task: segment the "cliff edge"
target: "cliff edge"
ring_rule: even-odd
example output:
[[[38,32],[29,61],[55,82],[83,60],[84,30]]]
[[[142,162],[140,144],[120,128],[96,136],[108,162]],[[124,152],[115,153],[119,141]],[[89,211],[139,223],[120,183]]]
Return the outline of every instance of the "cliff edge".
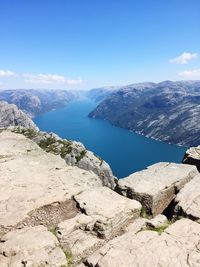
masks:
[[[104,185],[104,181],[93,172],[67,165],[65,159],[58,155],[47,152],[33,141],[22,134],[18,134],[4,129],[0,134],[0,267],[39,267],[43,266],[52,267],[62,267],[73,266],[80,267],[89,266],[93,267],[168,266],[199,266],[200,258],[199,248],[200,230],[200,216],[199,212],[200,202],[200,175],[194,165],[169,163],[157,163],[142,171],[138,172],[120,180],[114,190]]]

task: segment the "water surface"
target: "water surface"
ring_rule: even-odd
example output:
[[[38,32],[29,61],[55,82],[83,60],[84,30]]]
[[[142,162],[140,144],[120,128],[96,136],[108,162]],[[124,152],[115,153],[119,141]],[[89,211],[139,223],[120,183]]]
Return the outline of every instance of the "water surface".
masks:
[[[55,132],[63,138],[80,141],[90,150],[101,157],[110,164],[114,174],[118,177],[124,177],[134,172],[142,169],[154,163],[162,161],[181,162],[186,148],[168,144],[150,139],[138,134],[130,132],[127,130],[113,126],[106,121],[97,119],[88,118],[88,113],[95,108],[97,104],[86,98],[84,99],[75,101],[70,103],[65,107],[61,109],[51,111],[36,118],[34,120],[37,125],[41,130]]]

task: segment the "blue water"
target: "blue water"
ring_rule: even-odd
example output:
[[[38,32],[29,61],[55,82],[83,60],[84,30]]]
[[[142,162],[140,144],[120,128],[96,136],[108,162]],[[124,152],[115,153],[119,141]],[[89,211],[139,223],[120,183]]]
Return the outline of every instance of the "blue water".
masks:
[[[156,162],[164,161],[181,162],[186,148],[180,147],[149,139],[145,137],[114,126],[103,120],[88,118],[88,113],[95,108],[96,103],[88,99],[83,99],[72,102],[65,107],[64,108],[52,111],[38,117],[34,121],[41,130],[55,132],[63,138],[80,141],[90,150],[101,157],[110,164],[114,174],[119,178],[124,177],[134,172],[142,169]]]

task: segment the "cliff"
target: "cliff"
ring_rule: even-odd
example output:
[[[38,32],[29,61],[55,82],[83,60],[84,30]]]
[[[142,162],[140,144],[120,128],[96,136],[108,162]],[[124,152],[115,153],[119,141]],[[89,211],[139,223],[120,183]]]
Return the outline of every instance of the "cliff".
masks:
[[[64,157],[47,152],[48,146],[39,147],[36,141],[30,139],[31,130],[28,137],[28,131],[18,134],[8,130],[3,130],[0,134],[0,239],[0,267],[7,267],[25,266],[36,267],[46,266],[53,267],[80,266],[102,267],[159,266],[199,266],[200,256],[199,250],[200,228],[199,222],[200,218],[199,210],[200,204],[200,175],[194,165],[167,163],[159,163],[118,181],[114,189],[104,186],[106,178],[102,179],[93,172],[67,165]]]
[[[200,142],[200,81],[183,81],[177,82],[165,81],[160,83],[148,83],[134,84],[122,87],[120,89],[116,90],[100,103],[89,115],[90,117],[104,119],[108,120],[112,124],[144,135],[148,137],[167,142],[185,146],[198,146]]]
[[[10,126],[20,126],[31,129],[37,131],[38,128],[36,126],[30,118],[24,113],[16,107],[17,106],[13,104],[9,104],[6,102],[0,101],[0,128],[4,128]]]

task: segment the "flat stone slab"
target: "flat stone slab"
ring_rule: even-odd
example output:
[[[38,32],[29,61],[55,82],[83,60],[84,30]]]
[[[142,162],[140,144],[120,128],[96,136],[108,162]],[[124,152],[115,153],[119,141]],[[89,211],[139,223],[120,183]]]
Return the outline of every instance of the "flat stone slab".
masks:
[[[29,227],[18,230],[12,231],[8,233],[1,238],[0,249],[0,266],[3,267],[31,266],[38,267],[45,266],[54,267],[67,266],[67,260],[64,253],[59,246],[59,243],[55,236],[50,232],[43,226],[37,226],[35,227]]]
[[[140,172],[137,172],[125,178],[118,181],[118,186],[117,191],[123,195],[132,199],[139,201],[145,208],[148,213],[154,215],[152,216],[162,213],[163,211],[175,197],[178,191],[188,182],[198,174],[196,167],[191,165],[170,163],[157,163]]]
[[[96,220],[94,226],[94,230],[100,237],[108,239],[114,236],[120,232],[124,227],[132,221],[140,216],[141,204],[137,201],[126,198],[118,194],[110,189],[106,187],[97,188],[85,191],[75,196],[75,200],[80,208],[86,215],[90,216]]]
[[[59,214],[63,214],[60,209],[68,210],[66,206],[66,200],[70,200],[72,196],[90,188],[103,185],[98,176],[91,172],[83,170],[77,167],[73,167],[67,166],[64,160],[60,157],[44,151],[36,144],[22,135],[4,131],[0,135],[0,222],[0,236],[19,224],[28,223],[29,220],[34,227],[34,222],[31,218],[50,218],[51,221],[56,217],[59,223]],[[50,211],[54,212],[57,216],[50,216]],[[46,212],[47,216],[44,216],[42,207]],[[59,210],[54,206],[58,204],[60,208]],[[40,225],[43,220],[39,220]],[[62,215],[61,221],[64,219]]]
[[[197,176],[184,186],[178,194],[175,200],[177,203],[176,207],[175,208],[175,213],[178,215],[186,216],[191,217],[196,220],[200,221],[200,175],[197,175]]]
[[[200,146],[196,147],[192,147],[187,150],[184,156],[183,161],[184,164],[188,164],[195,165],[200,173]]]
[[[200,255],[199,251],[200,247],[200,226],[199,224],[188,219],[181,219],[170,226],[161,234],[155,231],[146,230],[135,233],[130,231],[125,234],[110,241],[87,259],[87,266],[94,267],[120,267],[118,266],[128,267],[132,266],[143,267],[161,266],[166,267],[181,267],[192,266],[197,267],[200,263]]]
[[[77,216],[68,220],[62,222],[57,226],[56,231],[56,235],[61,245],[64,252],[71,255],[73,263],[77,264],[87,257],[87,256],[91,254],[105,243],[105,241],[99,238],[95,235],[93,231],[95,220],[90,216],[82,214],[78,214]]]

